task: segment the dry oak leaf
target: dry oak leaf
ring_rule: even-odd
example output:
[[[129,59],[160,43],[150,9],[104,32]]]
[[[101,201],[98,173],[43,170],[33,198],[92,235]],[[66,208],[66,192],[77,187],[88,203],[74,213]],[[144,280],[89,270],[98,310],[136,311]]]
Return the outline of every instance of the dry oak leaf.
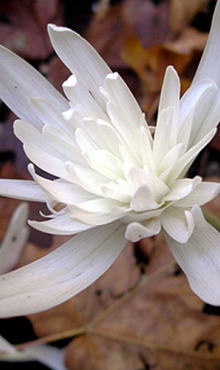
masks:
[[[192,52],[193,51],[197,51],[201,53],[204,49],[208,37],[208,33],[199,31],[195,28],[193,27],[189,27],[184,30],[183,31],[178,38],[172,41],[169,41],[165,43],[166,47],[175,52],[181,54],[188,54]]]
[[[26,59],[43,59],[48,57],[53,51],[47,33],[46,27],[48,23],[55,23],[60,26],[63,22],[63,11],[61,2],[58,0],[37,0],[33,1],[27,0],[9,0],[0,2],[0,12],[1,16],[0,23],[0,43],[21,56]]]
[[[187,53],[177,51],[172,47],[172,43],[154,45],[148,48],[144,48],[137,36],[133,34],[127,38],[121,52],[121,57],[125,62],[136,74],[140,82],[139,93],[138,99],[143,111],[146,112],[149,123],[154,120],[154,116],[158,106],[159,96],[165,70],[168,65],[173,65],[181,77],[182,94],[190,86],[190,80],[184,77],[184,71],[192,60],[193,54],[191,51]]]
[[[172,30],[173,31],[177,33],[183,30],[194,18],[198,12],[205,11],[207,10],[207,5],[209,4],[210,0],[177,0],[170,0],[170,26]]]
[[[159,92],[161,87],[165,70],[168,65],[173,65],[177,71],[180,76],[192,58],[192,53],[180,53],[174,50],[168,45],[164,44],[151,46],[150,48],[143,48],[143,47],[138,39],[135,35],[131,35],[126,41],[122,50],[121,55],[123,59],[137,74],[141,81],[145,86],[145,88],[149,91]]]
[[[120,58],[120,53],[127,38],[131,35],[135,34],[144,46],[148,47],[155,44],[160,44],[168,40],[170,36],[169,17],[169,5],[167,1],[163,1],[156,5],[150,0],[126,0],[118,4],[110,6],[104,17],[100,19],[96,14],[92,19],[84,35],[87,39],[103,57],[113,70],[126,67],[125,62]]]
[[[183,274],[179,273],[175,264],[169,261],[169,264],[159,268],[155,271],[148,275],[144,275],[142,279],[136,286],[94,317],[88,313],[96,308],[98,298],[90,292],[90,298],[87,304],[87,318],[91,316],[90,321],[85,322],[86,326],[85,334],[74,339],[66,348],[66,367],[71,370],[103,370],[131,370],[150,369],[167,370],[174,369],[180,370],[191,369],[198,370],[219,369],[220,358],[200,349],[200,343],[211,343],[213,348],[219,347],[220,321],[218,317],[206,315],[202,312],[203,304],[190,290]],[[211,333],[215,332],[214,339]]]

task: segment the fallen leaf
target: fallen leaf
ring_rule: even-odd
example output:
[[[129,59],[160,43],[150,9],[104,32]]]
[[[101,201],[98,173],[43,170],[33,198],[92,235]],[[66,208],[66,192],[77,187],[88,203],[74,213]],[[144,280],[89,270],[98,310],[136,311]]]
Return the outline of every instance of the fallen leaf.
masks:
[[[188,26],[198,12],[207,10],[207,5],[209,4],[210,0],[183,0],[185,1],[179,0],[171,0],[170,3],[170,25],[172,30],[176,33],[177,33],[181,31],[187,26]]]
[[[0,8],[1,17],[0,20],[0,43],[16,53],[27,59],[43,59],[48,57],[53,51],[52,47],[49,41],[46,28],[47,24],[53,22],[60,26],[63,22],[63,10],[61,2],[58,0],[46,0],[48,1],[40,0],[33,1],[27,0],[11,0],[7,1],[1,1]]]
[[[170,35],[169,22],[169,4],[163,1],[156,5],[150,0],[126,0],[118,4],[110,6],[105,16],[100,19],[95,14],[84,34],[87,39],[102,56],[111,67],[113,69],[123,68],[126,66],[124,62],[120,57],[120,53],[123,47],[124,43],[130,35],[136,35],[141,42],[145,47],[164,42],[168,40]]]

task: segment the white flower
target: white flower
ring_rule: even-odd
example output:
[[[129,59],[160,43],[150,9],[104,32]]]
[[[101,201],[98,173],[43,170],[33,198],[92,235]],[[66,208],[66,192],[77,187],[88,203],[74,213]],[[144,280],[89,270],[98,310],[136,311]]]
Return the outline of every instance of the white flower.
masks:
[[[219,69],[220,21],[220,2],[218,2],[208,42],[198,70],[191,86],[180,100],[180,80],[172,66],[167,69],[162,88],[156,129],[153,133],[145,121],[144,116],[128,88],[117,73],[112,73],[91,46],[77,34],[63,27],[49,26],[49,35],[55,51],[70,70],[72,74],[62,86],[67,99],[62,96],[41,76],[26,63],[5,48],[0,50],[0,95],[5,103],[22,119],[15,122],[14,128],[16,136],[24,143],[25,153],[34,164],[58,178],[54,180],[44,179],[35,173],[33,165],[28,166],[34,181],[0,180],[0,194],[26,200],[46,202],[52,216],[44,222],[30,221],[30,225],[40,230],[55,234],[79,234],[47,256],[29,265],[0,277],[0,316],[28,314],[47,309],[66,300],[92,283],[114,262],[128,240],[135,242],[158,233],[162,230],[176,259],[186,274],[193,290],[204,300],[212,304],[220,304],[220,237],[218,232],[206,222],[199,207],[215,197],[220,191],[220,184],[204,182],[197,176],[193,179],[184,178],[188,169],[200,151],[214,136],[220,117],[220,74]]]

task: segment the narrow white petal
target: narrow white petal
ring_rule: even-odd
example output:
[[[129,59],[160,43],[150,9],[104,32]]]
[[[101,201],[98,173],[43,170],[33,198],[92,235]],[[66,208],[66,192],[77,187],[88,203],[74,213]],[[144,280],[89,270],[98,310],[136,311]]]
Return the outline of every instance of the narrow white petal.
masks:
[[[80,203],[84,201],[90,200],[95,198],[95,195],[85,190],[79,186],[69,182],[60,179],[58,180],[50,180],[43,178],[38,175],[35,174],[35,177],[36,181],[49,197],[51,197],[57,201],[57,202],[67,204],[75,204]]]
[[[172,206],[167,209],[162,213],[160,217],[162,226],[163,228],[166,232],[168,234],[174,239],[181,243],[186,243],[190,237],[194,229],[194,219],[191,213],[192,212],[181,210],[183,209],[179,208]]]
[[[67,123],[63,116],[62,112],[58,110],[57,109],[55,105],[53,105],[46,100],[38,97],[35,97],[28,100],[31,107],[36,113],[39,118],[42,122],[42,123],[51,125],[61,129],[61,130],[66,132],[72,135],[74,134],[74,130]]]
[[[66,171],[69,173],[70,178],[72,178],[72,181],[79,185],[84,189],[97,195],[98,195],[102,196],[103,194],[101,188],[103,184],[109,183],[109,179],[103,175],[92,169],[88,167],[89,168],[84,168],[79,166],[75,166],[70,162],[69,162],[65,164]]]
[[[75,76],[78,81],[79,81],[90,90],[95,99],[104,107],[106,100],[99,90],[99,87],[102,86],[104,79],[108,73],[112,72],[99,55],[88,42],[75,32],[64,27],[58,27],[54,25],[49,25],[48,30],[52,45],[59,57]]]
[[[86,118],[87,116],[96,119],[100,118],[101,119],[107,119],[107,116],[91,94],[88,88],[79,82],[73,74],[63,83],[63,89],[66,95],[70,101],[70,106],[73,110],[83,114]]]
[[[0,334],[0,351],[8,353],[12,353],[16,351],[14,346],[10,343],[3,337]]]
[[[27,348],[28,349],[23,350],[24,354],[28,355],[37,361],[45,365],[51,369],[52,370],[67,370],[67,369],[64,365],[65,356],[65,352],[64,349],[60,349],[50,345],[46,344],[41,344],[43,345],[38,345]]]
[[[40,153],[41,151],[42,153],[46,152],[49,156],[54,157],[54,160],[65,162],[74,158],[76,163],[83,164],[85,165],[86,163],[83,159],[79,149],[74,146],[77,144],[71,142],[70,138],[66,137],[65,133],[54,127],[47,125],[43,127],[43,132],[38,131],[37,129],[30,124],[21,120],[16,120],[14,123],[14,131],[16,136],[25,144],[26,148],[30,147],[34,150],[36,149]],[[42,166],[46,166],[46,158],[42,162]],[[38,164],[40,168],[44,168],[39,165],[40,154],[39,155]]]
[[[189,87],[181,98],[180,110],[180,114],[181,124],[183,125],[185,121],[185,126],[187,123],[187,118],[192,110],[194,110],[194,109],[196,105],[199,101],[204,104],[206,99],[210,92],[215,92],[217,91],[217,87],[215,83],[211,80],[209,79],[201,79]],[[180,138],[181,140],[181,135]]]
[[[211,140],[214,136],[216,132],[216,129],[213,129],[213,130],[206,134],[197,144],[192,147],[184,154],[177,161],[170,172],[169,176],[167,181],[170,183],[174,182],[178,177],[183,177],[193,162],[196,157],[199,153]]]
[[[140,134],[141,132],[140,139],[140,151],[142,159],[142,162],[143,166],[148,166],[151,171],[155,173],[158,171],[156,162],[154,157],[153,150],[153,142],[152,137],[149,128],[150,127],[142,126],[140,128]]]
[[[27,63],[19,57],[2,46],[0,48],[0,97],[19,118],[29,121],[38,127],[42,127],[42,124],[34,112],[30,107],[28,102],[31,97],[41,97],[49,101],[52,105],[56,106],[56,109],[61,112],[68,109],[68,102],[64,98],[43,76]]]
[[[79,221],[73,221],[71,218],[70,212],[67,211],[63,214],[45,221],[39,221],[29,220],[28,223],[30,226],[42,232],[58,235],[72,235],[90,229],[95,226],[91,225],[88,225]]]
[[[50,174],[64,179],[71,182],[72,180],[71,176],[68,173],[65,168],[65,162],[62,160],[60,160],[58,154],[57,157],[56,157],[45,151],[33,146],[31,146],[27,144],[28,145],[24,145],[24,150],[28,158],[36,165],[43,170]]]
[[[109,100],[117,107],[121,109],[121,119],[123,116],[123,122],[121,122],[122,128],[125,124],[126,121],[129,126],[129,129],[135,132],[135,129],[139,128],[140,123],[142,115],[142,112],[136,100],[126,84],[117,72],[108,74],[105,80],[105,90],[107,94]]]
[[[192,211],[195,222],[195,229],[190,239],[185,244],[181,244],[165,233],[165,237],[176,260],[185,273],[192,289],[201,299],[210,304],[220,306],[220,236],[219,232],[210,225],[205,219],[199,207],[195,206]]]
[[[98,225],[103,225],[114,221],[120,218],[131,211],[127,207],[123,207],[119,202],[109,199],[101,198],[99,199],[93,200],[77,205],[71,205],[68,207],[71,212],[71,217],[73,221],[79,221],[87,225],[91,225],[94,227]],[[117,211],[120,210],[120,212]]]
[[[30,230],[27,226],[28,211],[28,207],[27,203],[22,202],[16,209],[13,214],[8,227],[5,235],[1,244],[0,251],[0,275],[7,272],[14,268],[18,261],[22,251],[26,244],[29,234]]]
[[[118,256],[124,247],[126,243],[124,236],[125,227],[119,221],[114,223],[83,232],[71,239],[62,246],[57,249],[46,256],[28,265],[4,275],[0,276],[0,317],[5,317],[30,314],[48,309],[67,300],[90,285],[108,269]]]
[[[0,179],[0,195],[2,196],[9,197],[22,200],[30,201],[45,202],[46,200],[46,195],[42,190],[34,181],[28,180],[16,180]]]
[[[171,147],[177,144],[177,140],[179,127],[178,125],[179,119],[179,107],[180,87],[180,83],[178,75],[174,68],[170,65],[166,70],[162,87],[161,92],[158,111],[158,120],[155,135],[155,147],[157,146],[158,134],[160,131],[164,131],[164,125],[169,133],[169,137],[163,138],[170,143],[170,147]],[[173,108],[170,110],[171,114],[167,122],[160,119],[160,115],[163,110],[167,110],[169,108]]]
[[[173,120],[172,118],[173,116],[173,107],[170,106],[158,112],[158,115],[157,124],[154,137],[153,150],[156,162],[160,163],[172,147],[170,144],[170,132],[172,131],[171,124]]]
[[[179,132],[179,142],[185,143],[186,147],[189,148],[194,145],[202,138],[212,129],[218,124],[212,120],[210,123],[207,120],[207,115],[210,109],[214,104],[217,92],[217,88],[216,84],[212,81],[208,79],[204,79],[198,81],[189,88],[185,93],[181,99],[180,108],[180,121],[181,126]]]
[[[113,154],[119,158],[120,158],[120,155],[119,146],[122,145],[122,140],[119,135],[110,123],[107,122],[99,119],[95,121],[90,118],[84,118],[82,125],[83,128],[91,138],[96,145],[98,147],[108,151]]]
[[[121,105],[117,106],[111,101],[110,100],[107,104],[107,108],[108,114],[113,125],[113,126],[116,130],[123,139],[123,145],[126,149],[128,148],[131,157],[133,158],[131,162],[136,161],[137,165],[140,163],[141,159],[139,155],[139,148],[137,144],[138,142],[138,131],[133,129],[135,128],[130,124],[129,124],[121,109]]]
[[[183,154],[184,154],[185,145],[181,143],[174,146],[168,151],[164,157],[158,164],[158,171],[160,174],[160,179],[165,182],[165,181],[169,174],[173,166],[181,156]]]
[[[0,361],[6,361],[15,362],[13,361],[19,362],[21,361],[22,362],[34,360],[34,357],[26,352],[27,351],[22,351],[16,350],[16,348],[4,338],[5,337],[0,336]]]
[[[173,67],[172,66],[168,66],[165,73],[164,77],[163,84],[161,91],[159,106],[158,110],[160,111],[160,110],[168,108],[170,106],[178,106],[179,97],[180,93],[180,81],[177,73]]]
[[[4,338],[0,335],[0,352],[4,352],[0,356],[0,361],[18,362],[31,361],[35,360],[47,366],[52,370],[67,370],[64,364],[64,350],[56,348],[50,345],[46,344],[37,345],[26,348],[22,350],[18,350]]]
[[[86,166],[86,162],[82,155],[82,154],[76,142],[75,137],[72,136],[72,137],[65,135],[65,133],[59,129],[56,128],[49,125],[45,125],[43,129],[43,137],[51,148],[57,148],[58,153],[60,158],[64,158],[64,161],[70,160],[74,161],[74,163]]]
[[[193,82],[194,83],[203,78],[209,78],[213,80],[216,84],[220,85],[219,62],[219,58],[220,46],[219,42],[220,38],[220,29],[219,25],[220,13],[220,2],[217,1],[210,31],[206,46],[204,51],[196,73],[194,77]]]

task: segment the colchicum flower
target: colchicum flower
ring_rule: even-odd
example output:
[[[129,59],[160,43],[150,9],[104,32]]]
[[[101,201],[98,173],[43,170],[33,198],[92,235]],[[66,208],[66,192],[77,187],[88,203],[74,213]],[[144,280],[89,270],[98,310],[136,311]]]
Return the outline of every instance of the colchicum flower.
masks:
[[[34,263],[0,276],[0,316],[24,315],[47,309],[68,299],[88,286],[107,270],[119,255],[128,240],[133,242],[157,234],[162,230],[174,256],[185,273],[194,292],[205,301],[215,305],[220,305],[220,235],[204,218],[200,206],[214,198],[220,191],[220,184],[205,182],[198,176],[192,179],[184,178],[190,166],[198,154],[213,137],[220,118],[220,64],[219,60],[220,30],[220,1],[218,1],[210,34],[203,56],[191,86],[180,100],[180,80],[173,67],[167,67],[162,88],[156,127],[153,132],[147,124],[144,116],[128,88],[117,72],[113,73],[90,45],[76,33],[66,28],[49,25],[48,29],[53,48],[72,74],[62,85],[66,99],[52,87],[43,77],[24,61],[3,47],[0,51],[0,97],[21,118],[14,123],[15,134],[23,142],[25,152],[32,163],[54,176],[54,180],[45,179],[35,172],[33,164],[28,165],[34,181],[16,180],[0,180],[0,194],[29,201],[46,202],[51,215],[44,222],[29,221],[30,225],[44,232],[65,235],[78,234],[56,250]]]

